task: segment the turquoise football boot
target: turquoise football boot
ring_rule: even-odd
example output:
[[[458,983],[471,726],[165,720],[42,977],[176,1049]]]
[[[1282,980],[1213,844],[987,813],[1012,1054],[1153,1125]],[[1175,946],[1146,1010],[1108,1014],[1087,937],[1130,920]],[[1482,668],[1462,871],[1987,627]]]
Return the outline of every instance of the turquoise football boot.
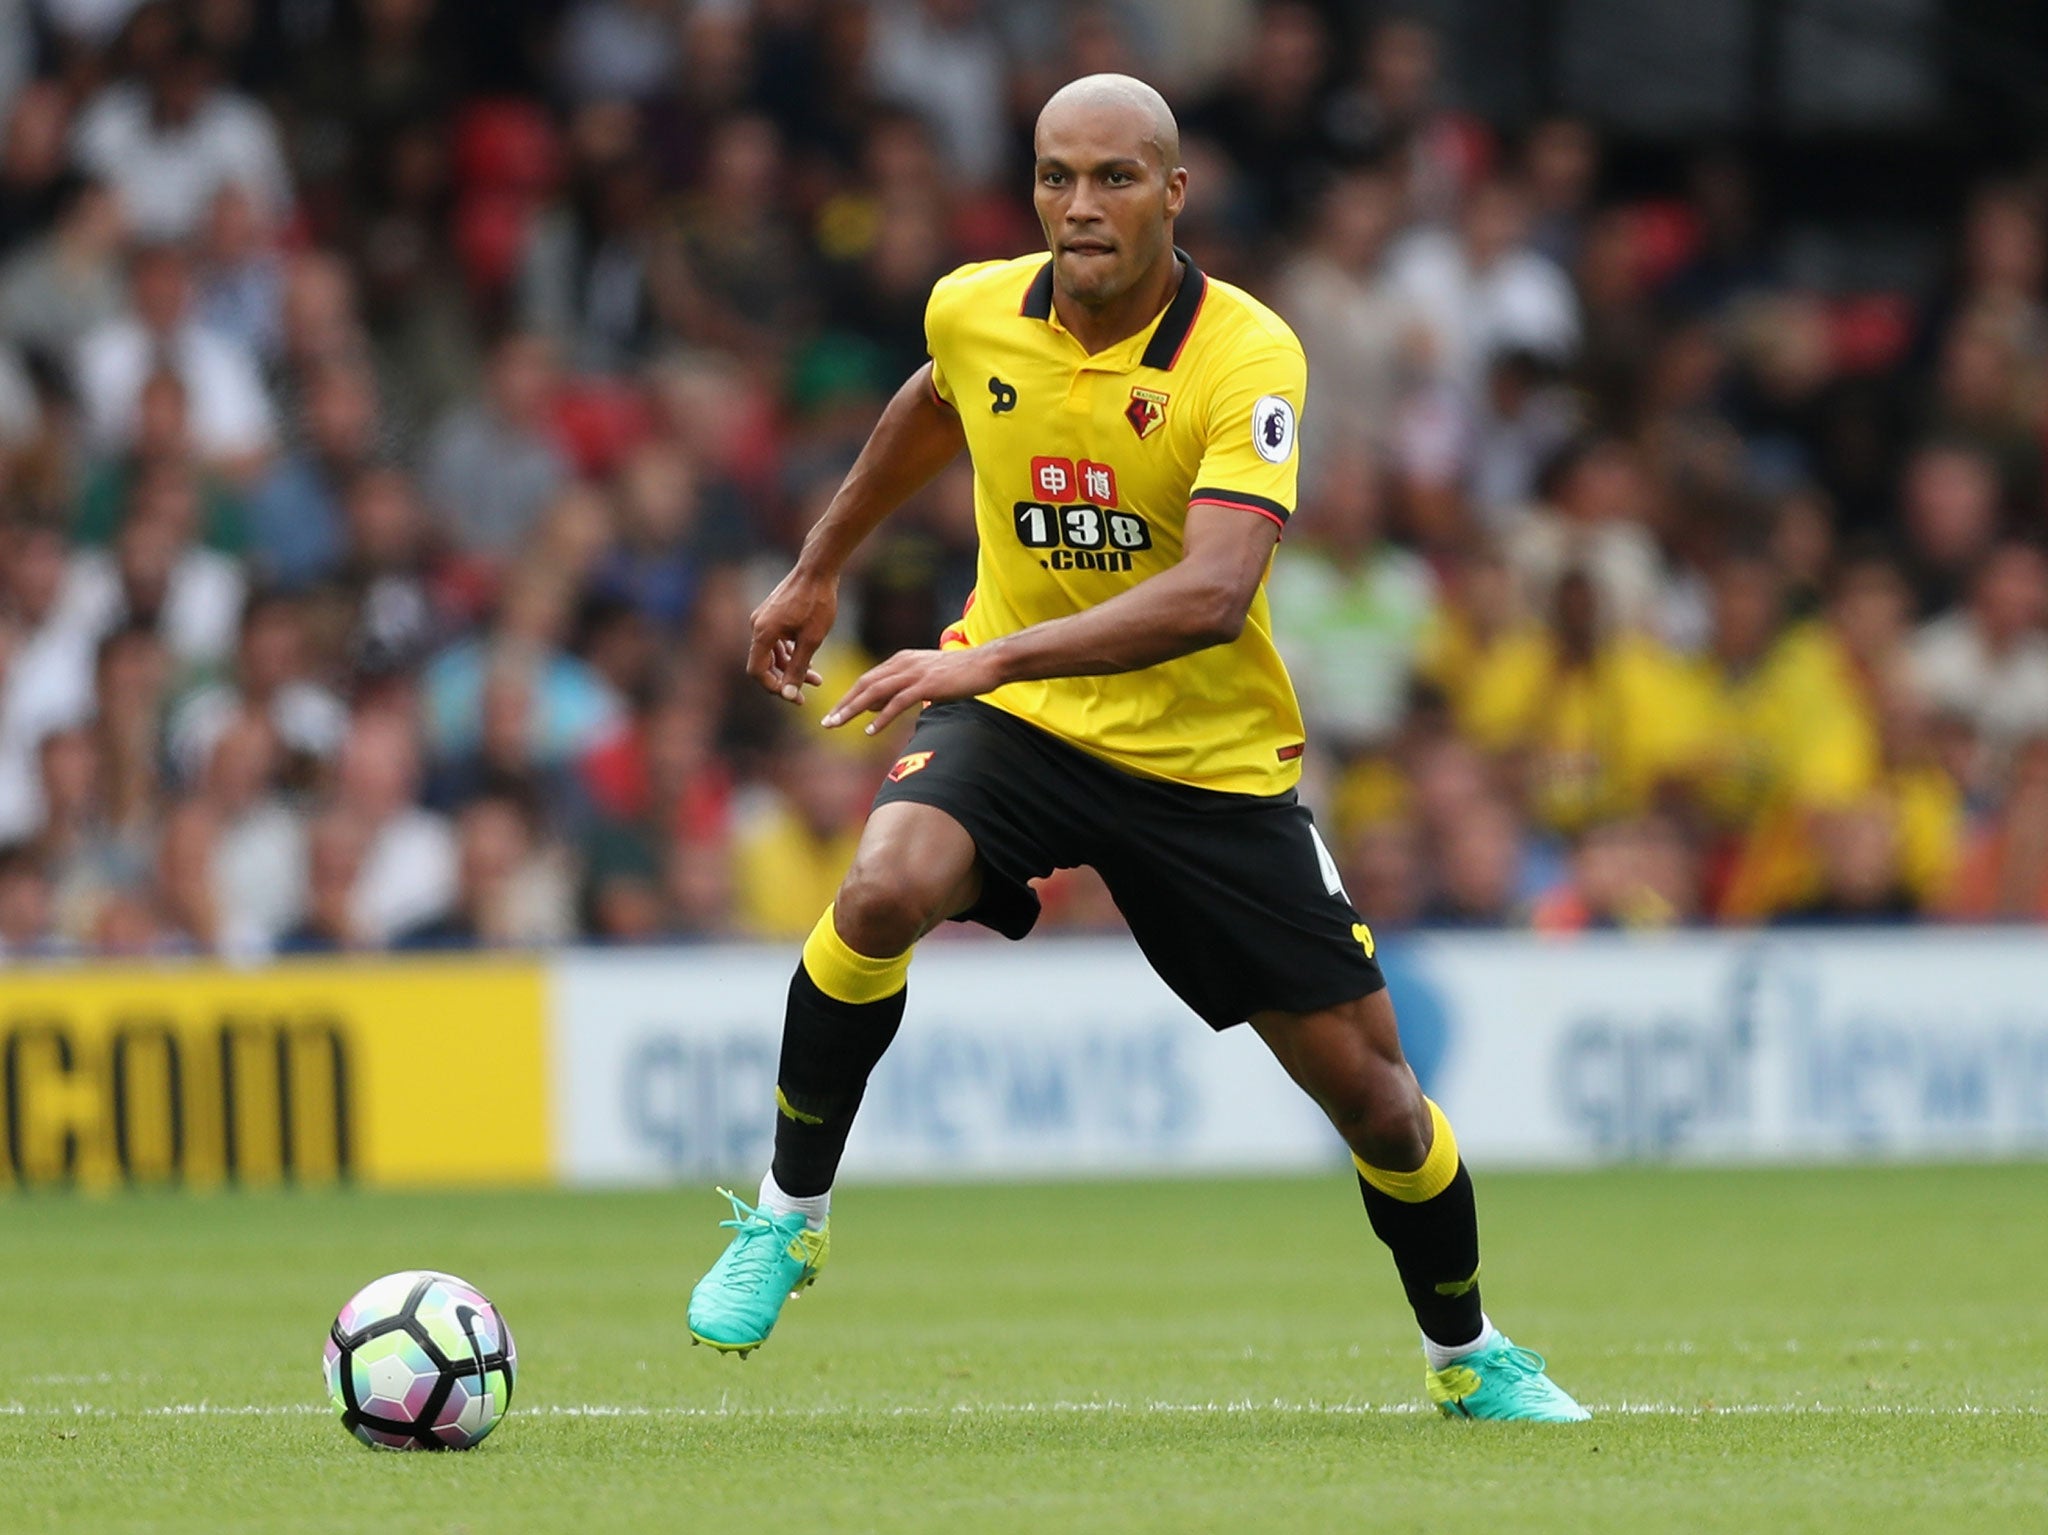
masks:
[[[1546,1376],[1543,1356],[1515,1345],[1497,1330],[1488,1345],[1454,1361],[1444,1369],[1426,1371],[1426,1389],[1431,1400],[1445,1416],[1477,1419],[1558,1422],[1588,1421],[1592,1415]]]
[[[829,1253],[829,1223],[813,1232],[800,1212],[779,1216],[747,1206],[739,1197],[722,1188],[718,1191],[731,1201],[734,1217],[719,1224],[736,1232],[723,1255],[692,1291],[687,1320],[693,1341],[743,1358],[769,1338],[785,1302],[799,1289],[813,1284]]]

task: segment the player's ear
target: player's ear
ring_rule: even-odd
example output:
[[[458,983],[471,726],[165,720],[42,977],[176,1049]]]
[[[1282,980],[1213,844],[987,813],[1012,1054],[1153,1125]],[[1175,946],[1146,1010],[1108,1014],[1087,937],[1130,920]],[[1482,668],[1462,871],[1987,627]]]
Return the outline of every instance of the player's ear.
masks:
[[[1185,206],[1188,175],[1185,167],[1175,167],[1167,174],[1165,192],[1165,213],[1168,218],[1177,218]]]

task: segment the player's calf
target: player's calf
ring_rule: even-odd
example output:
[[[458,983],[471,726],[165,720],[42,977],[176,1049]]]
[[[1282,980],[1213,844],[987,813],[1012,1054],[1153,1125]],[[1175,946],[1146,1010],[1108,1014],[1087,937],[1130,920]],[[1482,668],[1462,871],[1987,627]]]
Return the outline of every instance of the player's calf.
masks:
[[[1476,1200],[1449,1119],[1423,1094],[1401,1054],[1393,1010],[1383,991],[1307,1016],[1267,1014],[1253,1022],[1295,1080],[1318,1102],[1351,1147],[1361,1195],[1374,1232],[1388,1248],[1423,1337],[1429,1397],[1446,1415],[1573,1422],[1588,1415],[1547,1377],[1542,1357],[1514,1346],[1492,1326],[1481,1305]]]

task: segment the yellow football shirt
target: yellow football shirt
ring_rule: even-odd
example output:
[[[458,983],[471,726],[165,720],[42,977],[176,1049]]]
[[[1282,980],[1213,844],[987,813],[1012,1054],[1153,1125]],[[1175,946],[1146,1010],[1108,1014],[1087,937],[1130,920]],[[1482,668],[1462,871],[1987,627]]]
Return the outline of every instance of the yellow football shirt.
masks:
[[[1187,264],[1178,293],[1152,325],[1121,343],[1090,355],[1056,318],[1049,255],[964,266],[935,285],[925,315],[935,390],[961,417],[974,468],[979,550],[975,593],[944,645],[973,645],[1087,609],[1178,562],[1190,504],[1224,505],[1284,525],[1294,507],[1306,365],[1299,342],[1281,319],[1246,293]],[[1239,639],[1135,672],[1007,684],[984,700],[1126,771],[1207,789],[1270,795],[1297,783],[1304,738],[1299,706],[1276,648],[1263,582]]]

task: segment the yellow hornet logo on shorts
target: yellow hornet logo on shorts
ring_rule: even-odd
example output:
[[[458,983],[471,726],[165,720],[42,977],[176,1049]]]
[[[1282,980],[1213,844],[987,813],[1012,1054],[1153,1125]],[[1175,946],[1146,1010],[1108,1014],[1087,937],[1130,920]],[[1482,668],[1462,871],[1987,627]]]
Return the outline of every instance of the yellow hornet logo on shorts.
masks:
[[[1352,925],[1351,936],[1362,945],[1365,956],[1369,959],[1375,956],[1376,944],[1372,933],[1365,923],[1359,922]]]
[[[897,782],[921,770],[928,765],[934,754],[930,749],[907,754],[896,761],[887,773],[888,781]]]

